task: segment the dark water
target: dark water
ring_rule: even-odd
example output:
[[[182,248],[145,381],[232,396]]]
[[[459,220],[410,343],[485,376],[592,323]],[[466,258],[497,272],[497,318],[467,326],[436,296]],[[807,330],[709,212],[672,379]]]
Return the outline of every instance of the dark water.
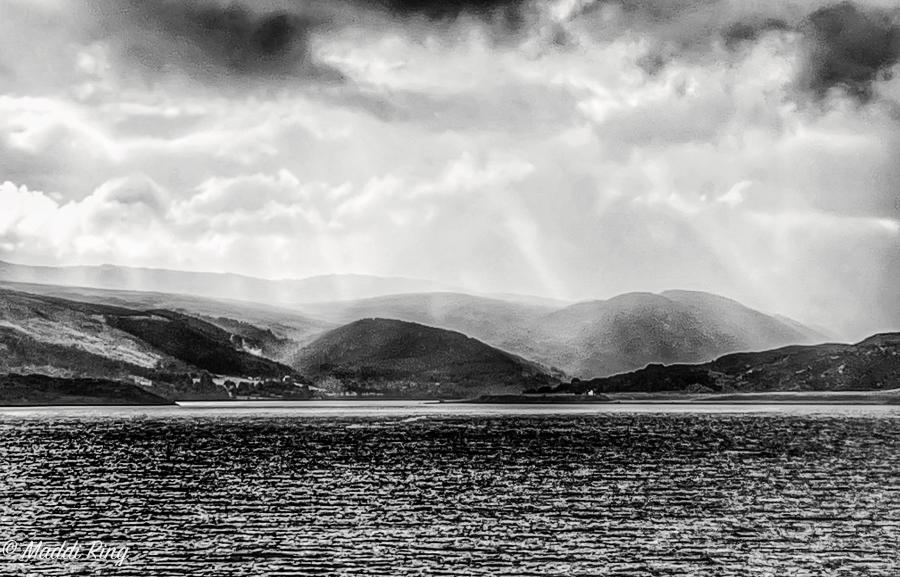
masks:
[[[752,414],[576,411],[572,414],[454,411],[314,417],[299,412],[189,411],[181,416],[177,411],[0,413],[0,542],[98,542],[129,547],[124,563],[0,558],[0,574],[171,575],[484,575],[899,576],[900,570],[900,422],[895,413],[852,414],[781,411]]]

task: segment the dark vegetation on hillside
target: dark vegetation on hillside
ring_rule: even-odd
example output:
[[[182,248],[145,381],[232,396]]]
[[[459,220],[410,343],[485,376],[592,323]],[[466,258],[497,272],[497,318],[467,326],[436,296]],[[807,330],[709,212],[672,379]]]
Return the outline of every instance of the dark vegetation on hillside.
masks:
[[[900,387],[900,333],[887,333],[874,336],[854,345],[830,344],[807,346],[793,346],[761,352],[730,354],[708,363],[693,365],[680,364],[667,366],[653,364],[639,371],[603,378],[587,380],[574,380],[557,388],[558,392],[583,393],[592,390],[599,393],[624,392],[661,392],[665,391],[698,392],[829,391],[854,391],[891,389]]]
[[[69,378],[59,378],[42,375],[26,375],[9,374],[0,376],[0,405],[73,405],[84,404],[107,405],[154,405],[173,404],[169,400],[132,384],[103,379]]]
[[[293,370],[285,365],[236,349],[230,333],[205,321],[172,311],[150,310],[141,315],[133,314],[117,316],[110,315],[106,318],[111,326],[131,334],[161,351],[196,367],[213,373],[260,377],[277,377],[294,374]]]
[[[289,339],[277,336],[271,329],[259,327],[247,322],[225,317],[205,318],[206,321],[230,333],[230,340],[234,345],[243,350],[256,350],[263,356],[270,359],[278,359],[282,357],[291,349],[293,342]]]
[[[362,392],[384,390],[389,393],[434,396],[454,396],[484,389],[520,390],[525,387],[549,384],[555,382],[539,366],[459,333],[396,320],[380,319],[364,319],[328,332],[298,353],[295,364],[303,373],[313,378],[328,376],[339,380],[351,390]]]
[[[146,311],[95,303],[87,303],[0,289],[0,374],[43,375],[57,379],[90,379],[122,382],[130,386],[135,385],[171,400],[229,399],[229,390],[213,381],[212,375],[226,375],[244,384],[240,393],[247,397],[256,394],[269,398],[285,393],[293,397],[309,395],[302,377],[288,366],[247,352],[245,338],[203,320],[176,312],[158,309]],[[244,325],[244,333],[251,333],[255,327]],[[257,334],[267,334],[257,328]]]

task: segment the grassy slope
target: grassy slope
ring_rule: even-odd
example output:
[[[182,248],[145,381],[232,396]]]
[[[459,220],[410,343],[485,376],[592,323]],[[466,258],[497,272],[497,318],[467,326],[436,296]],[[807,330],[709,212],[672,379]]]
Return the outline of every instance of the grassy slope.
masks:
[[[189,295],[164,293],[33,284],[0,282],[0,286],[17,291],[87,303],[116,306],[136,310],[164,309],[207,319],[217,325],[220,318],[227,322],[246,323],[272,332],[275,337],[305,344],[325,331],[335,327],[336,325],[302,315],[291,309],[252,302],[207,298]]]
[[[154,389],[170,398],[220,398],[227,395],[224,390],[209,384],[193,383],[187,374],[202,371],[233,376],[280,379],[284,374],[300,379],[290,367],[242,350],[243,339],[209,322],[171,311],[141,311],[103,304],[79,302],[0,289],[0,374],[41,374],[58,378],[86,378],[134,382],[136,378],[152,380]]]
[[[102,379],[64,379],[40,375],[0,375],[0,405],[10,406],[37,405],[78,405],[82,404],[105,405],[151,405],[172,404],[172,402],[134,385]]]
[[[327,333],[302,350],[297,356],[296,365],[302,372],[314,377],[329,375],[355,382],[375,383],[393,381],[405,381],[425,385],[436,383],[454,386],[454,390],[495,387],[519,390],[525,386],[550,383],[551,379],[536,365],[459,333],[402,321],[382,319],[362,319]]]
[[[577,382],[563,388],[568,391],[581,392],[592,389],[601,392],[639,391],[644,392],[676,391],[741,392],[794,391],[843,391],[888,390],[900,386],[900,332],[874,336],[854,345],[834,344],[786,347],[767,351],[727,355],[708,363],[693,365],[652,365],[638,371],[610,377]]]

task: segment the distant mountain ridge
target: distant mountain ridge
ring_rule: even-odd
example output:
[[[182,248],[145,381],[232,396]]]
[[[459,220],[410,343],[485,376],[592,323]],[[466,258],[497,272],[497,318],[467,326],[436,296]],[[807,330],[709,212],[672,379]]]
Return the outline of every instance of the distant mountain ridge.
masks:
[[[664,293],[627,293],[607,300],[587,301],[560,307],[506,301],[465,294],[439,292],[424,294],[394,295],[344,302],[318,303],[301,308],[305,314],[334,323],[346,323],[370,317],[392,318],[461,332],[496,347],[581,378],[603,376],[636,369],[654,362],[702,362],[730,352],[767,349],[790,344],[821,342],[825,337],[795,322],[789,323],[746,307],[733,300],[707,293],[684,291],[668,291]]]
[[[900,389],[900,333],[877,334],[856,344],[840,344],[830,343],[807,346],[791,346],[758,352],[729,354],[710,362],[694,365],[684,364],[662,365],[654,364],[637,371],[603,378],[571,382],[558,388],[563,392],[583,393],[592,390],[599,393],[628,392],[712,392],[716,393],[790,391],[862,391]]]
[[[220,325],[229,330],[242,322],[270,331],[275,340],[287,340],[298,343],[305,343],[326,330],[337,325],[305,316],[289,308],[247,301],[218,299],[207,297],[146,291],[137,291],[64,286],[0,281],[0,287],[13,291],[99,305],[117,306],[137,310],[164,309],[191,315]]]
[[[884,387],[892,384],[897,336],[889,333],[854,345],[780,346],[822,338],[817,332],[789,319],[766,315],[727,298],[700,292],[629,293],[605,300],[558,306],[446,292],[407,294],[306,305],[303,312],[275,306],[186,295],[1,282],[0,295],[0,375],[45,375],[51,381],[14,380],[20,392],[27,381],[64,394],[135,395],[103,383],[136,384],[164,398],[221,398],[230,394],[252,395],[260,392],[252,383],[224,391],[225,379],[248,379],[267,384],[266,395],[305,395],[290,382],[327,392],[337,382],[344,390],[400,396],[436,397],[507,393],[548,386],[566,376],[553,367],[564,367],[570,376],[601,375],[599,379],[580,381],[597,387],[729,391],[780,390],[787,387],[814,388]],[[70,387],[64,380],[83,379]]]
[[[452,286],[427,280],[354,274],[321,275],[300,279],[271,280],[230,273],[193,272],[162,269],[127,267],[112,265],[59,267],[23,265],[0,261],[0,281],[118,290],[144,291],[280,304],[356,299],[382,295],[445,290],[455,290]]]
[[[579,303],[553,313],[542,320],[536,341],[546,353],[560,359],[561,367],[571,374],[583,378],[606,376],[639,368],[651,363],[703,362],[731,352],[761,350],[792,344],[803,344],[821,341],[811,330],[801,331],[773,317],[756,311],[726,297],[693,291],[667,291],[663,293],[628,293],[605,300]]]
[[[219,329],[241,353],[288,365],[297,351],[333,328],[367,318],[393,319],[461,333],[535,363],[557,378],[594,378],[632,371],[654,363],[701,363],[729,353],[766,350],[794,344],[810,344],[827,340],[822,334],[791,319],[764,314],[725,297],[696,291],[671,290],[660,293],[626,293],[609,299],[570,303],[517,295],[496,295],[492,297],[442,290],[435,284],[427,285],[433,290],[342,299],[334,283],[338,278],[349,283],[351,294],[397,289],[395,280],[411,291],[421,286],[417,280],[343,275],[294,281],[269,281],[248,277],[120,267],[25,267],[0,262],[0,286],[104,306],[114,305],[134,311],[166,311],[182,315],[172,326],[200,326],[193,319]],[[160,318],[135,323],[125,318],[110,325],[133,338],[160,338]],[[42,284],[61,275],[68,281],[79,280],[71,271],[81,271],[94,285],[127,285],[143,289],[134,290]],[[182,293],[147,291],[147,285],[183,289]],[[317,295],[331,300],[297,304],[304,296]],[[178,355],[189,359],[190,346],[181,345]],[[8,280],[23,277],[43,282],[26,284]],[[213,332],[204,328],[207,344]],[[247,300],[227,298],[238,293]],[[136,329],[150,331],[135,336]],[[152,346],[157,351],[165,339]]]

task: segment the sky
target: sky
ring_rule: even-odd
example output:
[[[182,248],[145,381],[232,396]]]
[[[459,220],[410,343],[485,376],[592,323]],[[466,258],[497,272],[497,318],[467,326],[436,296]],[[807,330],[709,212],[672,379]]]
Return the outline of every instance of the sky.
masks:
[[[0,0],[0,260],[41,265],[105,264],[232,272],[277,279],[346,272],[424,278],[485,292],[513,292],[576,300],[606,298],[624,292],[683,288],[709,291],[828,328],[846,339],[900,327],[900,0],[833,2],[781,0],[307,0]]]

